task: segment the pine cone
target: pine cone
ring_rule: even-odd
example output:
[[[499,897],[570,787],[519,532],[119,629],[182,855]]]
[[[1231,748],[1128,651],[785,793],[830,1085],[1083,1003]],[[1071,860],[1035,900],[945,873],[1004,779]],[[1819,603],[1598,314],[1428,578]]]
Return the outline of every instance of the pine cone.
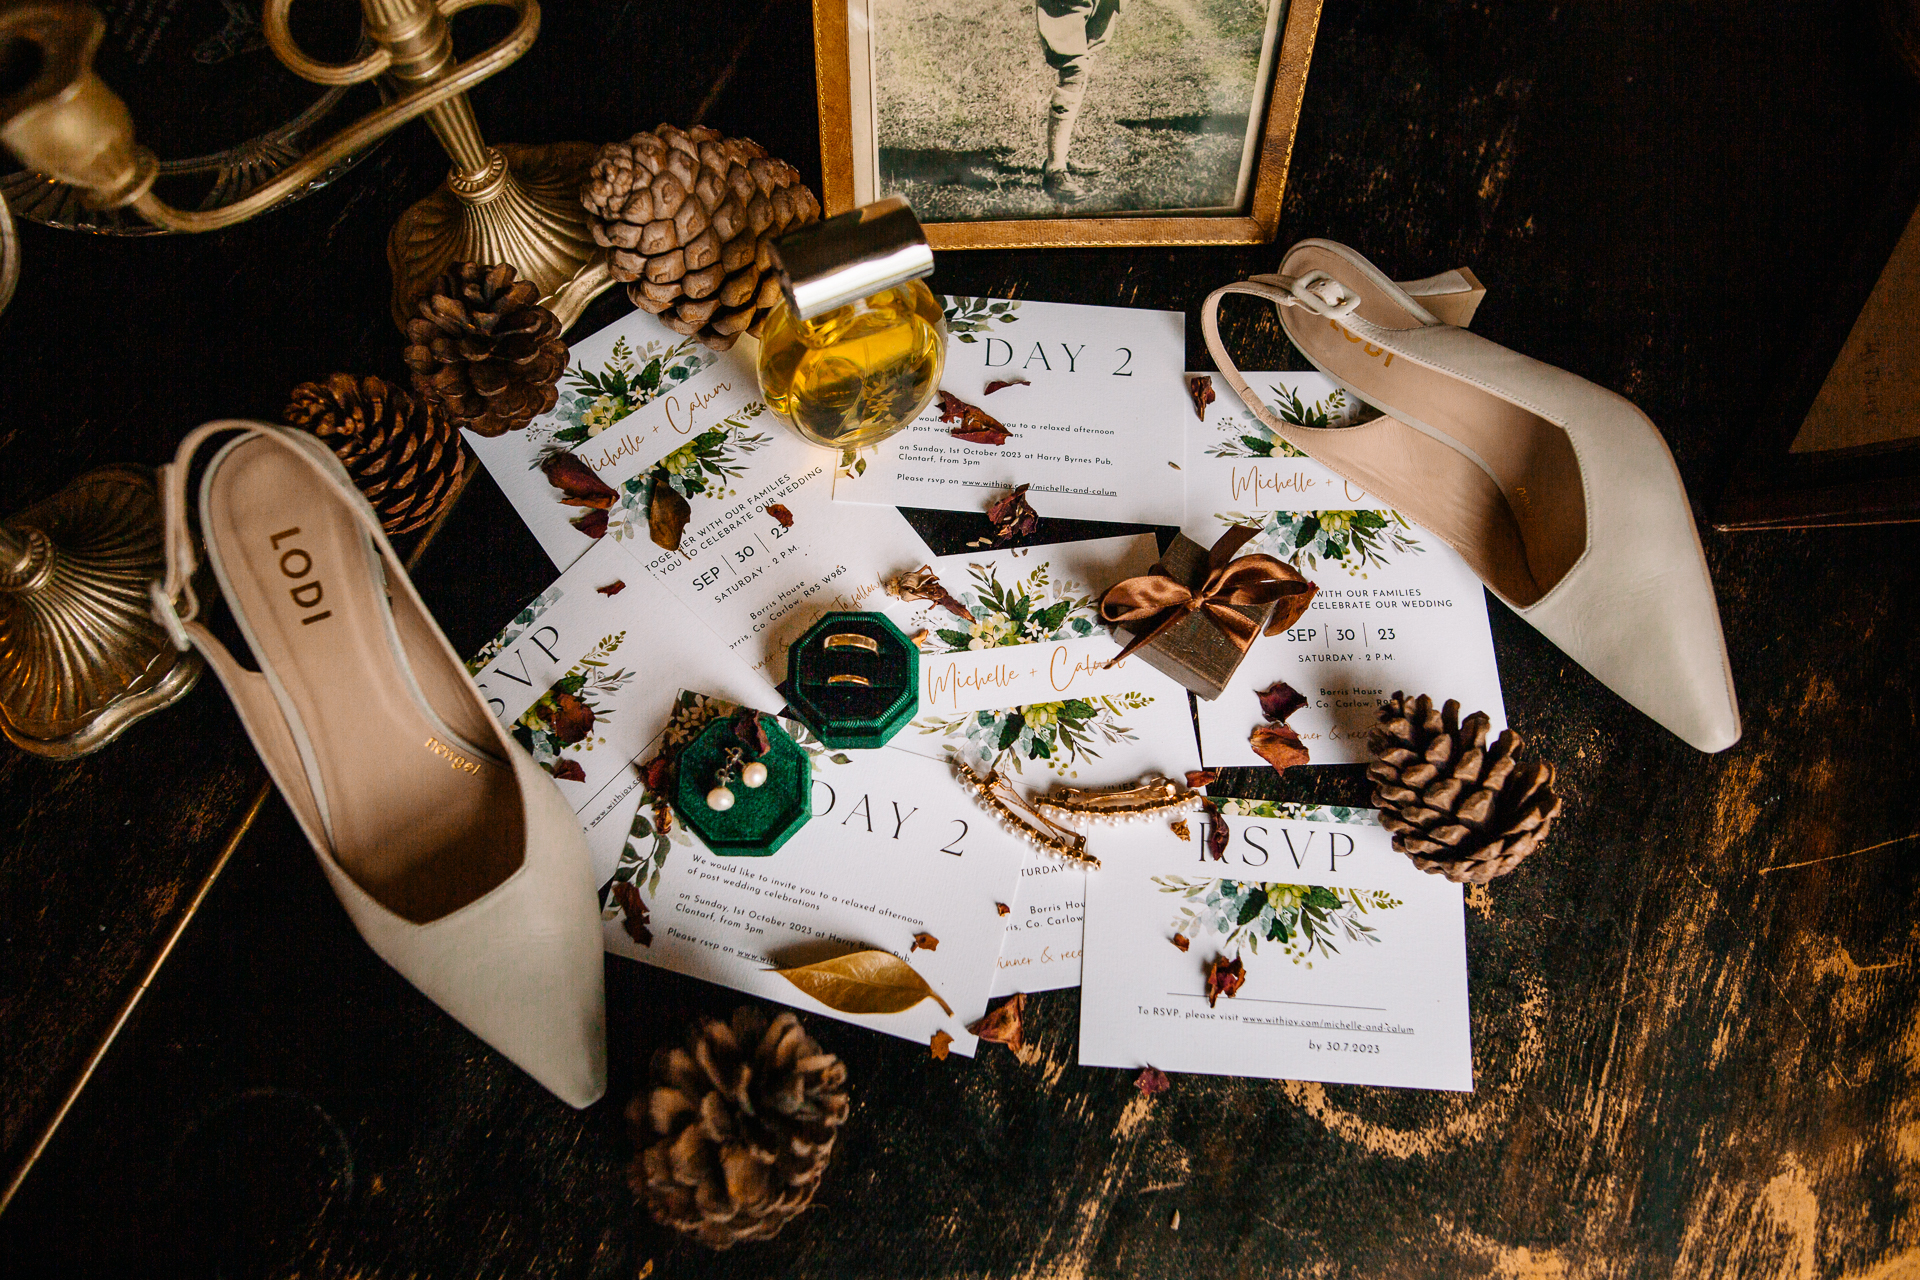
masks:
[[[539,303],[539,290],[529,281],[517,281],[514,267],[458,262],[415,303],[420,316],[408,322],[409,345],[404,353],[416,393],[440,404],[454,423],[487,438],[522,428],[557,403],[557,383],[566,367],[567,351],[556,316]]]
[[[1483,884],[1514,869],[1548,833],[1562,802],[1553,791],[1554,767],[1547,763],[1521,765],[1515,755],[1522,742],[1511,730],[1503,731],[1490,749],[1485,743],[1491,720],[1479,711],[1458,722],[1459,702],[1450,700],[1438,711],[1427,696],[1410,699],[1398,691],[1381,708],[1379,723],[1370,731],[1369,748],[1374,758],[1367,771],[1374,783],[1373,804],[1381,810],[1381,823],[1394,833],[1393,846],[1410,857],[1418,869],[1461,883]]]
[[[305,382],[294,389],[284,415],[288,423],[317,435],[333,450],[391,535],[408,532],[431,521],[452,496],[465,464],[465,446],[439,407],[378,378],[335,373],[323,383]]]
[[[820,216],[819,203],[793,168],[750,140],[728,138],[704,125],[685,132],[666,124],[603,148],[580,194],[596,242],[609,248],[612,276],[627,283],[632,303],[717,351],[729,350],[743,330],[758,334],[765,311],[780,297],[778,273],[773,270],[771,240]]]
[[[743,1006],[729,1023],[707,1021],[689,1037],[689,1047],[657,1054],[652,1068],[657,1085],[632,1099],[626,1115],[636,1144],[646,1143],[629,1168],[629,1183],[657,1221],[693,1235],[711,1248],[724,1249],[740,1241],[770,1238],[811,1203],[848,1110],[845,1066],[805,1033],[793,1012],[782,1012],[769,1023],[764,1010]]]

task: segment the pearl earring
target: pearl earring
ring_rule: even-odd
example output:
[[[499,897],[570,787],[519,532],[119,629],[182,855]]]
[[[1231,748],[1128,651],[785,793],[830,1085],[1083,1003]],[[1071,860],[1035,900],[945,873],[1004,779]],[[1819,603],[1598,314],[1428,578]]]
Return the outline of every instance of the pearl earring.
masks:
[[[715,778],[715,784],[705,797],[707,808],[717,812],[725,812],[734,806],[736,798],[726,784],[731,781],[743,758],[743,752],[737,748],[730,748]],[[750,787],[760,785],[765,779],[765,767],[756,763],[741,772],[747,773],[756,768],[760,774],[760,782],[755,782],[745,777],[741,780]]]

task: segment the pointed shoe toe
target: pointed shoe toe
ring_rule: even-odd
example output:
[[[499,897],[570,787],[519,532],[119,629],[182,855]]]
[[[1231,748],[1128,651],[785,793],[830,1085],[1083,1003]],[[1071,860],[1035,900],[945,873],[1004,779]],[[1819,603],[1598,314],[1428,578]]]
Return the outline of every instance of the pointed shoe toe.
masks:
[[[155,616],[180,648],[197,647],[226,687],[243,724],[352,920],[372,949],[450,1015],[573,1107],[589,1106],[605,1092],[604,971],[598,902],[583,832],[552,780],[504,733],[416,592],[371,511],[324,444],[303,433],[248,422],[220,422],[191,432],[162,476],[168,578],[153,589]],[[258,669],[243,666],[197,618],[195,514],[204,556]],[[201,449],[218,444],[199,471],[197,504],[189,511],[188,484]]]
[[[1326,240],[1307,240],[1290,249],[1279,271],[1214,291],[1201,313],[1206,342],[1230,385],[1276,434],[1422,525],[1460,553],[1491,591],[1582,666],[1640,710],[1703,752],[1724,750],[1740,737],[1739,714],[1712,584],[1680,475],[1657,428],[1629,401],[1577,376],[1523,356],[1449,323],[1351,249]],[[1218,337],[1217,305],[1227,293],[1247,293],[1272,302],[1292,343],[1320,370],[1384,416],[1351,428],[1309,428],[1278,422],[1247,386]]]

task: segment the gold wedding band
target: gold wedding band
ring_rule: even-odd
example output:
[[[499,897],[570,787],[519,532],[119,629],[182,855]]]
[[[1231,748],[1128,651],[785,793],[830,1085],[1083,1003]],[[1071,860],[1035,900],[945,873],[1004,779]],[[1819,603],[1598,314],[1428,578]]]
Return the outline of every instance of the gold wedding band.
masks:
[[[850,674],[837,674],[829,677],[827,683],[831,685],[836,684],[849,684],[867,687],[871,687],[871,683],[866,677]]]
[[[845,648],[854,648],[863,649],[878,656],[879,648],[877,641],[869,637],[855,633],[836,633],[827,637],[824,642],[824,647],[828,649]]]

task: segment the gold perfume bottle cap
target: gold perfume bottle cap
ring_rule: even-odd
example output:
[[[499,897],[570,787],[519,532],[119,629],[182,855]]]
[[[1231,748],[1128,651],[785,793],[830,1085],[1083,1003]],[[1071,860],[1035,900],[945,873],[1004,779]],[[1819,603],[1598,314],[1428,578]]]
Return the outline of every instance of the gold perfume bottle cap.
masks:
[[[906,199],[893,196],[800,228],[776,240],[772,247],[786,301],[800,319],[807,320],[892,287],[933,273],[933,254]]]

